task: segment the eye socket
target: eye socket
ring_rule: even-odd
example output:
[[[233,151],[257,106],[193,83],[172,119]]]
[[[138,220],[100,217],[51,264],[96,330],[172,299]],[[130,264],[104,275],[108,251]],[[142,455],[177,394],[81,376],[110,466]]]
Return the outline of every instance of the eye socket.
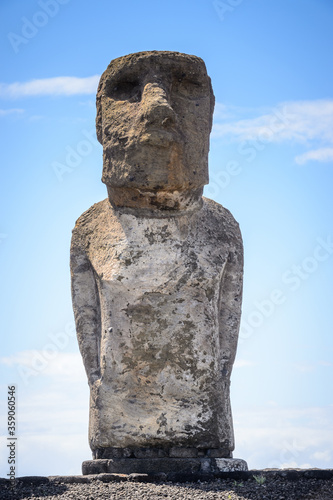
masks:
[[[207,91],[206,86],[200,81],[190,75],[183,74],[175,76],[172,85],[172,93],[173,97],[177,97],[177,96],[190,98],[196,98],[201,97],[205,95]]]
[[[110,82],[106,91],[107,96],[115,100],[129,101],[132,102],[139,101],[141,98],[141,91],[139,82],[135,80],[134,81],[122,80],[117,82]]]

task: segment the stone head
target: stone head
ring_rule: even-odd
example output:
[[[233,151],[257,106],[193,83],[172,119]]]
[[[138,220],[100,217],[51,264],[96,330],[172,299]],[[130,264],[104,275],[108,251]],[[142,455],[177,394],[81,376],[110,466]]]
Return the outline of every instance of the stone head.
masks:
[[[214,97],[209,77],[203,60],[195,56],[176,52],[160,51],[148,51],[128,55],[113,60],[101,77],[97,94],[97,114],[96,123],[98,140],[103,146],[103,171],[102,180],[108,187],[110,195],[117,199],[119,191],[136,192],[197,192],[201,197],[203,186],[208,183],[208,162],[209,142],[214,104]],[[127,205],[123,197],[118,204]]]

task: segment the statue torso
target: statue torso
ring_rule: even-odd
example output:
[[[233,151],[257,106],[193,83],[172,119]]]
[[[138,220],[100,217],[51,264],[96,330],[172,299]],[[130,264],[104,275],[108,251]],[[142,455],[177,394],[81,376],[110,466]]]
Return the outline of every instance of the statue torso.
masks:
[[[160,218],[156,217],[140,217],[114,210],[107,199],[90,209],[78,221],[87,256],[91,264],[97,285],[101,314],[100,343],[100,362],[102,383],[98,389],[98,403],[95,407],[95,420],[100,429],[98,446],[129,446],[133,435],[136,444],[138,429],[142,436],[142,444],[147,441],[163,445],[163,439],[174,435],[179,445],[186,444],[188,434],[194,430],[198,440],[207,440],[207,447],[216,445],[217,436],[205,435],[207,429],[219,427],[218,422],[213,427],[211,419],[227,410],[219,407],[225,399],[217,397],[222,390],[220,362],[220,337],[224,326],[219,324],[219,305],[223,272],[232,247],[236,224],[230,213],[214,202],[207,200],[201,210],[193,213]],[[99,419],[99,411],[104,417]]]

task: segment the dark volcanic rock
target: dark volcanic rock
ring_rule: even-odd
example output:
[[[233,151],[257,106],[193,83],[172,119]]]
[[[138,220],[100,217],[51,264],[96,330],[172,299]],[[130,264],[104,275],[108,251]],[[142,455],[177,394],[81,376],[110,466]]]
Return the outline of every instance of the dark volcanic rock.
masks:
[[[246,472],[248,479],[238,480],[231,478],[181,483],[162,480],[162,476],[153,478],[143,474],[122,475],[112,474],[105,474],[90,476],[76,476],[40,478],[18,478],[15,488],[12,488],[9,481],[1,480],[0,500],[7,499],[24,500],[44,500],[58,498],[65,500],[74,499],[82,500],[131,499],[137,498],[141,500],[165,498],[178,500],[187,499],[256,500],[332,500],[333,476],[333,470],[310,469],[312,470],[274,470],[252,471]]]

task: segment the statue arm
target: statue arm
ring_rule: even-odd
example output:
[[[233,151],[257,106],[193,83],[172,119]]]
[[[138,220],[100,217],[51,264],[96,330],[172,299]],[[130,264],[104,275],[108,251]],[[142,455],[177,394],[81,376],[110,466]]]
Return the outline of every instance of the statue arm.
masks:
[[[100,378],[100,359],[99,361],[101,323],[98,291],[93,269],[90,261],[83,247],[80,237],[76,234],[74,229],[72,240],[71,249],[71,280],[72,298],[78,342],[88,379],[89,385],[92,385],[96,380]]]
[[[220,337],[221,355],[221,368],[223,377],[229,378],[230,376],[236,353],[241,315],[242,296],[243,284],[243,248],[241,235],[238,228],[238,234],[236,240],[236,244],[230,248],[227,261],[224,269],[221,282],[219,308]]]

